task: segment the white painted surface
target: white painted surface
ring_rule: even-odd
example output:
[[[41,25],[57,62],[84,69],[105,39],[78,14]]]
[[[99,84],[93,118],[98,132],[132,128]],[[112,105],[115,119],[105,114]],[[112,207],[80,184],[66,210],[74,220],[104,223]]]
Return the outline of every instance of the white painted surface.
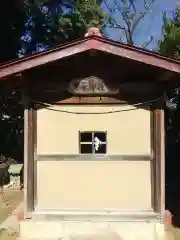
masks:
[[[165,235],[164,228],[163,224],[153,223],[135,223],[129,222],[125,223],[121,222],[67,222],[53,221],[35,222],[26,220],[21,222],[20,227],[21,232],[20,239],[39,239],[37,240],[44,239],[57,239],[68,240],[72,239],[83,240],[97,240],[101,239],[112,240],[122,240],[120,239],[127,240],[165,240]]]

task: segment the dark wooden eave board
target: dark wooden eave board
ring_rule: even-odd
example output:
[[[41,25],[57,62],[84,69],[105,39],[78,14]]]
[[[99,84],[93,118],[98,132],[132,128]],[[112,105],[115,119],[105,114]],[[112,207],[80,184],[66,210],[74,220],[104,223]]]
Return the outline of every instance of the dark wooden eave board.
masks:
[[[42,52],[35,54],[16,60],[6,63],[0,66],[0,78],[5,79],[9,76],[31,69],[49,63],[80,53],[91,50],[101,51],[118,56],[124,58],[136,61],[152,66],[160,68],[176,73],[180,73],[180,61],[176,59],[166,57],[162,55],[152,52],[144,50],[140,48],[134,47],[116,42],[111,40],[96,36],[92,36],[85,38],[69,43],[61,45],[58,47]]]

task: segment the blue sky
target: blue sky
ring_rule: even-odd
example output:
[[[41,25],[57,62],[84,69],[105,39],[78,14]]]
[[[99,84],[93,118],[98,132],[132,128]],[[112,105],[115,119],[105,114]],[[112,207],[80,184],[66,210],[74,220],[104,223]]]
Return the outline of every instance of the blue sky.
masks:
[[[150,45],[149,43],[148,49],[150,50],[154,49],[157,45],[158,40],[162,38],[162,27],[163,23],[162,18],[162,13],[166,11],[170,18],[171,16],[172,18],[173,10],[174,12],[177,7],[180,7],[180,0],[156,0],[154,4],[153,3],[152,11],[147,14],[143,21],[141,21],[134,35],[134,39],[137,46],[142,46],[143,43],[148,41],[149,37],[153,35],[153,40]],[[109,37],[119,41],[120,37],[120,31],[115,29],[109,29],[108,32]],[[140,9],[144,0],[136,0],[136,4],[138,9]],[[114,15],[118,22],[121,22],[120,15],[117,11]],[[113,2],[112,0],[108,0],[110,6],[112,6]],[[118,3],[121,0],[117,0]]]

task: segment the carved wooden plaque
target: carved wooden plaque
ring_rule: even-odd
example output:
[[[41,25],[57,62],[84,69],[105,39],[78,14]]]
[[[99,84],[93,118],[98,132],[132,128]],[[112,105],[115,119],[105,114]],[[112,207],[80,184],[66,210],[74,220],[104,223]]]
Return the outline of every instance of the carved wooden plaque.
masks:
[[[107,95],[116,94],[120,91],[116,88],[113,89],[108,87],[103,80],[95,76],[91,76],[83,79],[75,79],[70,82],[68,90],[70,93],[80,95]]]

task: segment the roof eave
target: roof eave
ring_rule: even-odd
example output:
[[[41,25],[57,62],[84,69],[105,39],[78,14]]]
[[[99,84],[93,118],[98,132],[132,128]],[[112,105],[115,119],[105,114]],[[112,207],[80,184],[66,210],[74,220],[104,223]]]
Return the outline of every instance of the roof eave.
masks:
[[[4,64],[0,66],[0,79],[7,79],[9,76],[20,73],[27,70],[40,66],[42,66],[51,62],[59,60],[69,56],[84,52],[89,50],[93,50],[101,51],[121,57],[140,62],[149,65],[167,70],[176,73],[180,73],[180,61],[175,59],[170,58],[148,51],[135,47],[123,44],[107,39],[101,37],[93,36],[83,38],[73,42],[65,44],[49,50],[35,54]]]

